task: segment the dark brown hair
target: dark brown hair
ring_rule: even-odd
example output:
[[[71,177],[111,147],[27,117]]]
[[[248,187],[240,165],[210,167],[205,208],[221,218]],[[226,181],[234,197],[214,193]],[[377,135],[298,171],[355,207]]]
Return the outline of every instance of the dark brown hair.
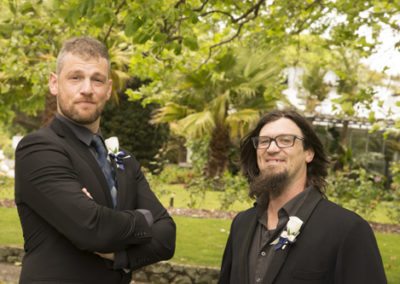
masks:
[[[242,169],[249,182],[253,181],[255,177],[259,175],[259,170],[257,164],[257,159],[256,150],[253,145],[251,138],[258,136],[263,126],[281,118],[286,118],[292,120],[300,129],[304,138],[303,145],[304,149],[312,149],[314,152],[314,158],[307,166],[307,186],[311,185],[321,192],[325,190],[328,164],[329,163],[322,144],[311,125],[307,120],[307,119],[294,110],[273,110],[262,117],[254,129],[246,136],[242,139],[240,147],[241,153],[241,161]]]

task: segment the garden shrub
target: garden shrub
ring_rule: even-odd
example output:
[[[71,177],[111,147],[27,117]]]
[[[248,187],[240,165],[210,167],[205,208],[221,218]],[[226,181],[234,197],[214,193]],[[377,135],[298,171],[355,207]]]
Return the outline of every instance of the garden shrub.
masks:
[[[194,178],[195,174],[193,169],[188,167],[184,167],[174,164],[169,164],[164,166],[163,170],[161,171],[159,175],[159,179],[168,184],[187,184]]]
[[[388,194],[387,192],[388,198],[391,201],[392,207],[388,209],[390,209],[389,213],[390,217],[396,221],[396,223],[400,223],[400,162],[396,162],[398,163],[393,163],[390,168],[392,176],[392,182]]]
[[[242,201],[250,198],[248,194],[248,189],[249,187],[247,179],[243,175],[239,173],[235,175],[230,173],[231,172],[226,171],[222,179],[224,186],[224,190],[220,197],[221,207],[222,210],[228,210],[232,206],[235,201]]]
[[[383,196],[384,182],[384,177],[377,175],[368,173],[365,169],[361,168],[348,171],[339,171],[330,173],[328,179],[327,196],[334,199],[339,204],[344,207],[354,211],[362,215],[366,218],[369,218]]]
[[[134,102],[128,101],[127,95],[120,95],[119,104],[111,103],[106,106],[102,115],[102,133],[105,138],[112,136],[117,136],[123,148],[132,153],[143,166],[154,172],[160,169],[163,165],[163,154],[165,151],[164,146],[166,145],[169,134],[168,126],[164,125],[155,125],[150,123],[151,115],[154,110],[159,106],[155,104],[147,104],[144,108],[139,101]]]

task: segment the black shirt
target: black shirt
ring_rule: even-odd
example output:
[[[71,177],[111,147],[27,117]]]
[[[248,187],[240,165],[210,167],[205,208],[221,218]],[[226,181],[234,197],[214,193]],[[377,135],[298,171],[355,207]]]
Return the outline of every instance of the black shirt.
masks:
[[[262,283],[274,258],[275,252],[274,248],[269,244],[279,237],[279,235],[286,225],[289,219],[289,216],[295,216],[299,209],[303,204],[310,190],[316,190],[309,187],[286,203],[278,212],[278,218],[279,218],[277,227],[273,230],[268,230],[267,227],[268,214],[266,208],[256,204],[258,222],[253,236],[253,240],[250,248],[248,258],[249,256],[249,284],[255,284]]]

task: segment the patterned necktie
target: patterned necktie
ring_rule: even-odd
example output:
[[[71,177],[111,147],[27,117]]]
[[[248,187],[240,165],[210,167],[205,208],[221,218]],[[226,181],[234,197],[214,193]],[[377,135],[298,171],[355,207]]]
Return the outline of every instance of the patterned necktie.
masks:
[[[117,197],[117,192],[111,166],[108,160],[107,159],[107,151],[101,139],[98,135],[94,135],[91,144],[95,149],[97,153],[96,159],[101,168],[103,172],[109,187],[113,203],[114,208],[116,207]]]

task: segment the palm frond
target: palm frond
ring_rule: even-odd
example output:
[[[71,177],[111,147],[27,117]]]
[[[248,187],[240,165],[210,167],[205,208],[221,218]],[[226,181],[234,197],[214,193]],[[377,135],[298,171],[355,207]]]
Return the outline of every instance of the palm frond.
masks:
[[[189,114],[193,112],[193,110],[192,110],[186,106],[185,106],[170,102],[165,105],[165,106],[154,111],[150,123],[168,123],[172,122],[177,121],[185,117]]]
[[[200,137],[206,134],[211,133],[215,126],[215,122],[212,113],[207,110],[206,111],[194,113],[189,115],[182,119],[177,122],[178,127],[182,130],[182,134],[183,133],[190,137]]]
[[[226,122],[230,129],[230,134],[232,138],[240,138],[244,136],[248,131],[248,130],[256,124],[260,117],[260,114],[258,110],[252,109],[244,109],[230,113],[226,119]]]
[[[215,117],[215,121],[219,123],[223,123],[227,114],[228,107],[229,103],[229,90],[227,91],[221,95],[216,96],[209,104],[211,113]]]

